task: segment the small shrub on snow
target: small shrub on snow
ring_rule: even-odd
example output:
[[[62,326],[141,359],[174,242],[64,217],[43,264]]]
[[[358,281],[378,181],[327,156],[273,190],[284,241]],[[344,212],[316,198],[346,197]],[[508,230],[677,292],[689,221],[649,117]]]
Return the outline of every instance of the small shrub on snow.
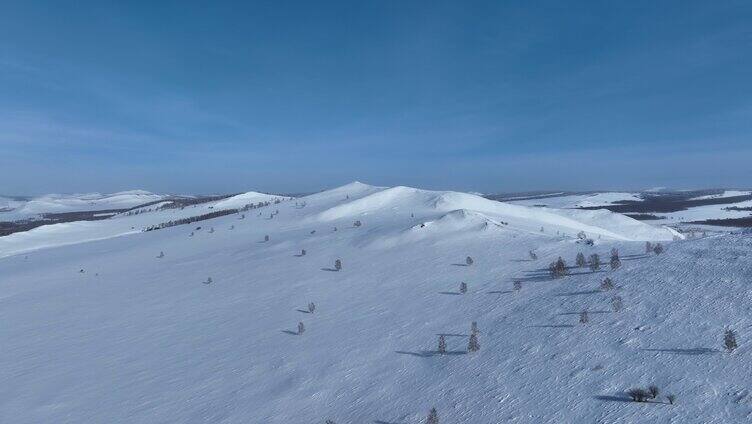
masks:
[[[459,292],[463,294],[465,294],[467,291],[467,285],[465,282],[461,282],[459,288]]]
[[[648,391],[652,399],[656,399],[658,396],[660,392],[658,387],[654,385],[650,385],[648,388]]]
[[[614,249],[611,250],[611,254],[610,265],[612,270],[618,269],[621,265],[621,263],[618,250],[614,248]]]
[[[360,227],[362,226],[362,222],[360,220],[356,220],[353,225],[355,227]]]
[[[163,251],[160,251],[160,254],[156,257],[159,258],[163,258],[165,256]]]
[[[303,323],[301,322],[299,322],[298,325],[298,330],[297,334],[302,335],[305,331],[305,327]]]
[[[301,251],[301,256],[305,256],[307,252],[305,251],[307,250],[303,249]]]
[[[537,255],[534,251],[530,250],[529,252],[529,256],[531,260],[536,260],[538,259]]]
[[[608,291],[613,289],[614,287],[614,285],[611,279],[610,278],[606,278],[601,284],[600,287],[601,291]]]
[[[470,266],[471,265],[474,263],[473,259],[469,256],[467,256],[466,259],[466,265]]]
[[[657,243],[654,247],[653,250],[656,255],[661,255],[659,254],[663,253],[664,249],[661,243]]]
[[[676,398],[675,395],[671,394],[670,394],[666,396],[667,401],[672,405],[674,404]]]
[[[439,424],[439,420],[436,409],[432,407],[427,418],[425,422],[425,424]]]
[[[311,301],[308,305],[308,310],[310,313],[314,313],[316,307],[314,303],[312,302]]]
[[[471,334],[469,339],[468,348],[467,347],[468,352],[474,352],[479,351],[480,347],[477,336],[476,334]]]
[[[270,238],[269,235],[265,235],[264,237],[264,241],[267,242],[271,239]]]
[[[611,300],[611,305],[614,312],[618,312],[622,310],[623,308],[623,302],[621,297],[619,296],[613,296]]]
[[[653,251],[653,246],[651,242],[647,241],[646,240],[645,247],[645,253],[652,253]]]
[[[473,321],[471,324],[471,334],[475,334],[479,333],[478,326],[477,327],[477,322]]]
[[[730,330],[726,330],[724,337],[724,346],[726,350],[730,353],[738,347],[735,334],[733,330],[729,329]]]
[[[342,264],[340,259],[336,259],[335,262],[334,266],[337,271],[340,271],[342,268]]]
[[[585,324],[589,322],[589,318],[588,313],[586,310],[580,313],[579,321],[581,324]]]
[[[447,353],[446,352],[446,342],[444,334],[439,336],[438,345],[438,353],[443,354]]]
[[[515,281],[513,284],[513,290],[517,291],[521,290],[522,286],[522,283],[519,281]]]

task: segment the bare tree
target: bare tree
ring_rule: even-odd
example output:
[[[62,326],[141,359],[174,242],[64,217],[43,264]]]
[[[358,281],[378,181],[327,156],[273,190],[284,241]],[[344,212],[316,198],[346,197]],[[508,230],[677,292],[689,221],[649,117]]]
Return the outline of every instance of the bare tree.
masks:
[[[639,388],[634,388],[629,390],[628,389],[627,393],[634,402],[643,402],[649,397],[649,393],[643,389]]]
[[[479,350],[480,346],[478,341],[477,334],[471,334],[469,340],[468,345],[468,349],[467,347],[468,352],[475,352]]]
[[[342,264],[340,259],[336,259],[335,262],[334,266],[337,271],[340,271],[342,268]]]
[[[311,301],[308,305],[308,311],[313,314],[316,308],[315,304],[312,302]]]
[[[729,353],[733,352],[738,346],[737,343],[735,333],[733,330],[729,329],[725,331],[724,340],[724,346]]]
[[[611,251],[610,265],[612,270],[618,269],[621,265],[621,263],[618,250],[616,248],[612,248]]]
[[[553,278],[558,278],[563,276],[567,274],[566,264],[560,256],[557,261],[553,262],[549,265],[549,270]]]
[[[585,310],[580,313],[579,321],[581,324],[585,324],[589,322],[589,318],[587,310]]]
[[[459,288],[459,292],[463,294],[465,294],[467,291],[467,285],[465,282],[461,282]]]
[[[599,271],[601,263],[600,258],[598,254],[591,254],[589,260],[589,265],[592,272]]]
[[[577,256],[576,257],[576,265],[579,267],[585,267],[587,264],[584,254],[582,252],[578,252]]]
[[[299,322],[298,325],[298,329],[297,333],[298,335],[302,335],[305,331],[305,327],[303,323],[301,322]]]
[[[439,336],[438,345],[438,353],[443,354],[447,353],[446,352],[446,342],[444,334]]]
[[[425,423],[428,424],[439,424],[439,420],[436,409],[435,408],[431,408],[431,409]]]
[[[469,256],[467,256],[465,261],[467,266],[469,266],[473,264],[474,263],[473,259]]]

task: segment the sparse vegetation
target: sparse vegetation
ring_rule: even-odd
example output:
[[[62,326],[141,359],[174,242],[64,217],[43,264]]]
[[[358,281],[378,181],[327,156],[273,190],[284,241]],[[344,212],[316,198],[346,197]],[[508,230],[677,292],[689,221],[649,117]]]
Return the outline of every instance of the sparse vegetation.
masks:
[[[566,264],[560,256],[557,261],[553,262],[549,265],[549,270],[553,278],[559,278],[565,276],[567,273],[567,269]]]
[[[585,267],[587,264],[587,262],[583,253],[579,251],[576,257],[576,261],[575,262],[578,267]]]
[[[621,297],[619,296],[615,296],[611,298],[611,303],[612,309],[614,312],[618,312],[622,310],[623,308],[623,302]]]
[[[730,353],[734,351],[738,346],[737,344],[735,332],[733,330],[729,329],[725,331],[724,340],[724,348]]]
[[[639,388],[635,388],[628,390],[627,393],[632,400],[632,401],[637,402],[643,402],[647,400],[650,396],[650,395],[646,390]]]
[[[621,263],[618,250],[614,247],[611,251],[611,255],[610,264],[612,270],[614,270],[618,269],[621,265]]]
[[[477,334],[474,333],[470,335],[470,336],[468,344],[468,349],[467,347],[468,352],[475,352],[479,350],[480,346],[478,341]]]
[[[425,424],[439,424],[439,420],[437,412],[435,408],[431,408],[431,409],[425,422]]]
[[[590,269],[594,272],[599,270],[601,265],[601,263],[600,258],[598,254],[591,254],[589,260],[589,265]]]

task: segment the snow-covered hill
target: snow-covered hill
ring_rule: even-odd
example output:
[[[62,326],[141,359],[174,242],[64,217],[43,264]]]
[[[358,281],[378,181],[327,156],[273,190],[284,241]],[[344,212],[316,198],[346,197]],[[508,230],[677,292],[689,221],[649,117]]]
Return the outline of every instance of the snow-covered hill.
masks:
[[[96,193],[67,195],[51,194],[33,198],[26,201],[11,201],[3,202],[0,198],[0,221],[12,221],[31,218],[46,213],[57,213],[121,209],[134,207],[149,202],[160,200],[166,196],[155,194],[141,190],[127,191],[109,194],[102,194]]]
[[[674,232],[609,212],[545,209],[499,203],[464,193],[427,191],[406,187],[382,188],[356,183],[240,214],[148,232],[139,229],[163,220],[194,216],[202,207],[157,211],[93,222],[56,240],[54,225],[29,231],[30,242],[11,236],[0,238],[0,328],[0,373],[5,383],[0,390],[0,422],[259,423],[423,423],[430,407],[436,407],[442,423],[712,423],[745,422],[752,414],[752,398],[747,383],[751,365],[746,334],[751,303],[746,284],[752,270],[749,237],[730,235],[673,242]],[[623,264],[618,270],[573,268],[565,278],[550,279],[545,268],[560,255],[572,265],[577,252],[607,256],[610,248],[619,248]],[[651,383],[676,396],[676,404],[626,402],[622,391]],[[721,339],[726,325],[738,331],[740,347],[734,354],[721,353]],[[643,255],[645,239],[667,243],[664,255]],[[472,321],[478,322],[480,351],[466,351]],[[617,289],[605,292],[597,289],[605,276],[613,279]],[[580,230],[596,240],[593,247],[577,241]],[[436,353],[438,337],[444,334],[448,353]],[[615,313],[610,305],[614,296],[621,297],[624,309]],[[588,324],[577,322],[581,311],[590,311]],[[467,282],[467,294],[458,292],[459,282]],[[305,325],[305,333],[296,335],[299,321]],[[536,250],[538,260],[529,260],[529,250]],[[308,302],[315,302],[315,313],[308,313]]]

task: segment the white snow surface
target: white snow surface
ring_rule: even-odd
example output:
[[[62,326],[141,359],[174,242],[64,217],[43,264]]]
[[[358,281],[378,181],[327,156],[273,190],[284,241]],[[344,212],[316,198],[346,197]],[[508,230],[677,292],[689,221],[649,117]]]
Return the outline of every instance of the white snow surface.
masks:
[[[33,235],[34,242],[13,244],[0,237],[0,336],[4,343],[0,351],[0,423],[324,423],[423,423],[429,408],[436,407],[442,423],[745,423],[752,415],[752,394],[747,382],[752,366],[748,341],[752,237],[727,235],[667,243],[664,255],[643,255],[643,240],[669,240],[674,233],[605,211],[564,211],[505,204],[462,193],[428,191],[405,187],[383,188],[357,183],[246,213],[148,232],[139,232],[139,227],[204,211],[202,207],[160,211],[85,223],[85,228],[57,239],[53,227]],[[577,252],[600,254],[607,261],[610,248],[620,249],[623,266],[616,270],[569,269],[569,276],[552,281],[543,269],[559,256],[572,263]],[[676,405],[625,402],[624,389],[652,384],[677,397]],[[740,347],[730,355],[720,349],[726,325],[738,331]],[[466,353],[471,321],[478,322],[481,350]],[[581,230],[601,239],[593,246],[576,243],[574,234]],[[604,277],[612,278],[618,288],[607,293],[597,290]],[[621,295],[626,309],[613,313],[609,299]],[[435,354],[439,334],[446,336],[448,354]],[[588,309],[591,322],[579,325],[578,315]],[[469,284],[466,295],[456,291],[461,280]],[[334,259],[342,259],[342,271],[333,271]],[[305,313],[308,302],[316,302],[315,313]],[[305,333],[296,335],[298,321],[305,323]],[[527,260],[532,248],[538,253],[538,261]],[[512,291],[512,281],[521,281],[522,290]],[[465,266],[465,256],[473,257],[474,265]]]

